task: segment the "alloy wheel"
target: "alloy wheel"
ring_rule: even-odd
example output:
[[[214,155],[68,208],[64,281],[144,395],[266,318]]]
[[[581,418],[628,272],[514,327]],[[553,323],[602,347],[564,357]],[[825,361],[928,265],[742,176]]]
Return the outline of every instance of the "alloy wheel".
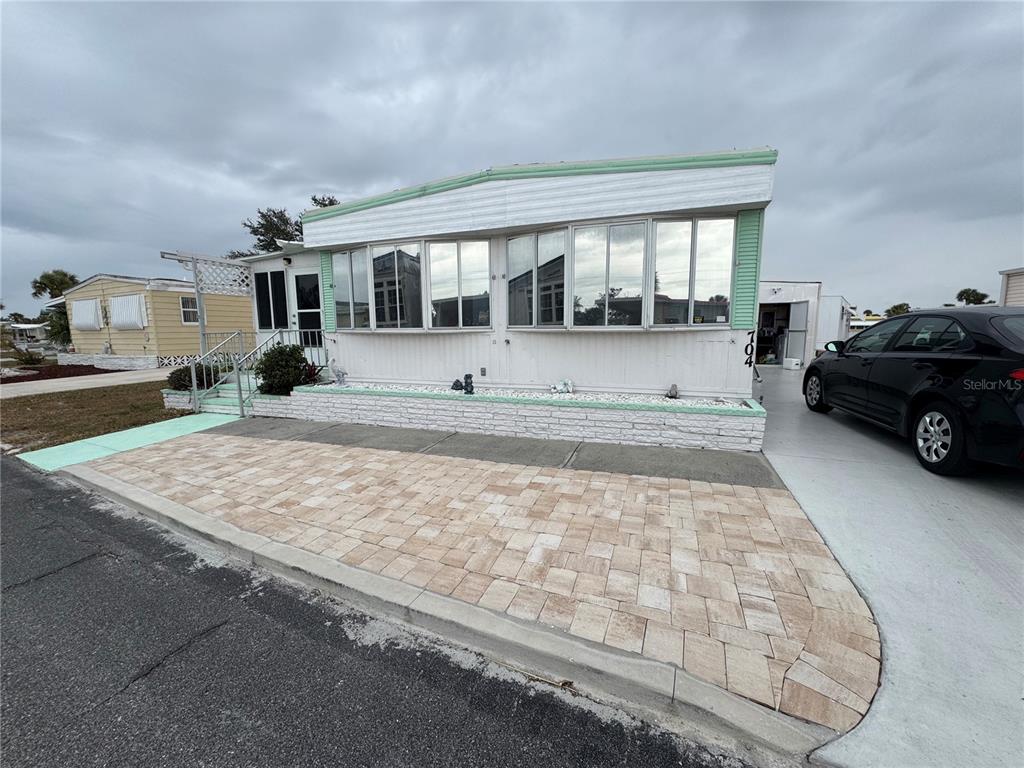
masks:
[[[817,405],[821,397],[821,381],[817,376],[813,376],[807,381],[806,394],[806,400],[808,404],[812,406]]]
[[[931,463],[936,463],[943,460],[947,455],[952,445],[952,427],[946,416],[936,411],[929,411],[920,417],[917,425],[916,436],[916,443],[917,449],[922,458]]]

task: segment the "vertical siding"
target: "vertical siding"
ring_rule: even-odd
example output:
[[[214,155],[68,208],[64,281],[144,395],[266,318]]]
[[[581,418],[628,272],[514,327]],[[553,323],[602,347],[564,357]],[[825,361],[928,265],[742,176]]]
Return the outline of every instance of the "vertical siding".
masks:
[[[736,248],[736,268],[733,287],[732,308],[732,328],[747,330],[756,328],[756,311],[758,300],[758,290],[764,210],[760,209],[739,211],[737,219]]]
[[[336,331],[336,316],[334,302],[333,267],[333,260],[331,252],[321,251],[320,256],[322,306],[322,318],[323,328],[327,331],[332,332]]]
[[[1013,307],[1024,306],[1024,274],[1006,275],[1006,295],[1004,301],[1004,305]]]

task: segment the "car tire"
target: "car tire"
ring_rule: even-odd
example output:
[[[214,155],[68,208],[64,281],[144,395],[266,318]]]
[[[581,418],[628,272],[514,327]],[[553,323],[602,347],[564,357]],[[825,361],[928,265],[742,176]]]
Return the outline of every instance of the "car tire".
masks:
[[[825,403],[824,394],[824,385],[820,376],[817,372],[813,372],[807,378],[804,385],[804,391],[805,403],[810,410],[819,413],[827,413],[833,408]]]
[[[916,458],[925,469],[936,474],[949,476],[969,474],[973,467],[973,463],[967,454],[964,422],[956,408],[950,404],[943,401],[933,401],[916,410],[910,431],[910,442]]]

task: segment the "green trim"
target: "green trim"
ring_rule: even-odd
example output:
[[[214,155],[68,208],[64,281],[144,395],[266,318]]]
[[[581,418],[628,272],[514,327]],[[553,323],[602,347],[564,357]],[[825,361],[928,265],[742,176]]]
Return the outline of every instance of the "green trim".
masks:
[[[363,395],[405,398],[418,398],[493,403],[499,403],[577,408],[589,408],[605,410],[647,411],[754,417],[765,417],[765,410],[754,401],[749,399],[743,400],[747,407],[727,407],[672,405],[668,404],[622,403],[591,401],[564,401],[539,398],[521,398],[475,394],[471,396],[453,392],[423,392],[404,390],[381,390],[353,387],[302,386],[294,388],[293,392],[327,395]]]
[[[320,251],[320,257],[322,306],[321,310],[322,316],[323,329],[328,332],[336,332],[336,318],[333,279],[333,258],[331,253],[327,251]]]
[[[303,212],[301,218],[302,224],[470,186],[489,181],[601,174],[759,165],[772,165],[776,163],[778,151],[767,149],[706,154],[653,157],[620,160],[518,165],[493,168],[478,172],[444,179],[326,208]]]
[[[732,324],[733,329],[748,330],[756,328],[756,310],[758,302],[759,279],[763,234],[764,209],[740,211],[737,216],[736,238],[735,271],[732,294]]]

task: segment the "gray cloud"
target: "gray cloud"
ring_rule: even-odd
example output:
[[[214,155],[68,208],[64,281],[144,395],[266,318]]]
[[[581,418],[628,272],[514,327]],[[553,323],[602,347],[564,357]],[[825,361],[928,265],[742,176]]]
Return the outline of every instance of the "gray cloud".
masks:
[[[44,268],[168,274],[156,251],[169,247],[217,253],[249,244],[238,222],[263,205],[285,205],[297,213],[315,191],[349,198],[498,164],[683,152],[770,145],[780,149],[775,198],[766,223],[765,277],[825,280],[826,290],[878,309],[904,299],[916,305],[940,304],[965,285],[996,293],[998,269],[1024,264],[1024,45],[1020,8],[1011,4],[490,4],[3,4],[2,160],[3,298],[9,308],[34,313],[27,282]]]

